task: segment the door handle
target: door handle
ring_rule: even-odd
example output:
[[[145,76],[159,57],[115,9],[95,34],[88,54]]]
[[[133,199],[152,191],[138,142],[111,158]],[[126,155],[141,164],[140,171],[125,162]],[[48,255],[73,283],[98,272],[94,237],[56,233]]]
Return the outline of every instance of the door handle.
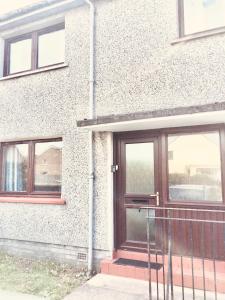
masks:
[[[159,206],[159,192],[156,192],[156,194],[151,194],[150,197],[155,197],[156,199],[156,206]]]

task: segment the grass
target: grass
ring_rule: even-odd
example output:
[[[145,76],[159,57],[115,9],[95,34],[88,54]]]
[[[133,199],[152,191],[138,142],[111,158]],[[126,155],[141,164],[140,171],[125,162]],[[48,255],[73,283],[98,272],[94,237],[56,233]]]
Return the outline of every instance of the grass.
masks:
[[[13,291],[44,297],[51,300],[61,300],[75,288],[79,286],[88,279],[87,273],[83,270],[80,270],[70,265],[57,263],[50,261],[39,261],[22,258],[13,257],[0,252],[0,289],[4,290]]]

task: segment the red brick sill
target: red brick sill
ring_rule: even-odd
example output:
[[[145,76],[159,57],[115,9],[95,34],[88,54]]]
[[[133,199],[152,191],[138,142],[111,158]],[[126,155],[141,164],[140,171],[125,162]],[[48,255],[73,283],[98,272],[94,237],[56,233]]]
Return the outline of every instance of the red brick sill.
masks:
[[[0,199],[0,203],[23,203],[40,204],[50,204],[59,205],[63,205],[66,203],[64,199],[60,198],[44,198],[26,197],[2,197],[1,195]]]

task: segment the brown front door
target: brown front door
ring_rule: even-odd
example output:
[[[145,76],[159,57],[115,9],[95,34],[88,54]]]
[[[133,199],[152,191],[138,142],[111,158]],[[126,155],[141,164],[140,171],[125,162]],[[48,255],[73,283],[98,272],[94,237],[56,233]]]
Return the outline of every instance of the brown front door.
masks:
[[[118,135],[116,139],[116,150],[117,154],[118,170],[116,173],[117,188],[116,193],[116,202],[117,210],[116,217],[116,240],[117,248],[124,249],[134,249],[145,250],[147,246],[146,214],[146,210],[139,208],[146,206],[158,206],[162,205],[159,192],[160,188],[159,183],[159,142],[157,136],[141,136],[129,138],[127,135]],[[155,244],[155,236],[156,236],[154,220],[152,219],[150,229],[150,237],[151,243]],[[150,213],[154,214],[153,209]]]

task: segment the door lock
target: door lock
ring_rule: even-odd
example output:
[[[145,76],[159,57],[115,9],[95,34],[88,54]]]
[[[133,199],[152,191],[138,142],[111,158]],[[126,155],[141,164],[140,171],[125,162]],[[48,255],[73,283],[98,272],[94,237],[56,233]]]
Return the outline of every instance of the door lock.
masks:
[[[150,197],[155,197],[156,199],[156,206],[159,206],[159,192],[156,192],[156,194],[151,194]]]

